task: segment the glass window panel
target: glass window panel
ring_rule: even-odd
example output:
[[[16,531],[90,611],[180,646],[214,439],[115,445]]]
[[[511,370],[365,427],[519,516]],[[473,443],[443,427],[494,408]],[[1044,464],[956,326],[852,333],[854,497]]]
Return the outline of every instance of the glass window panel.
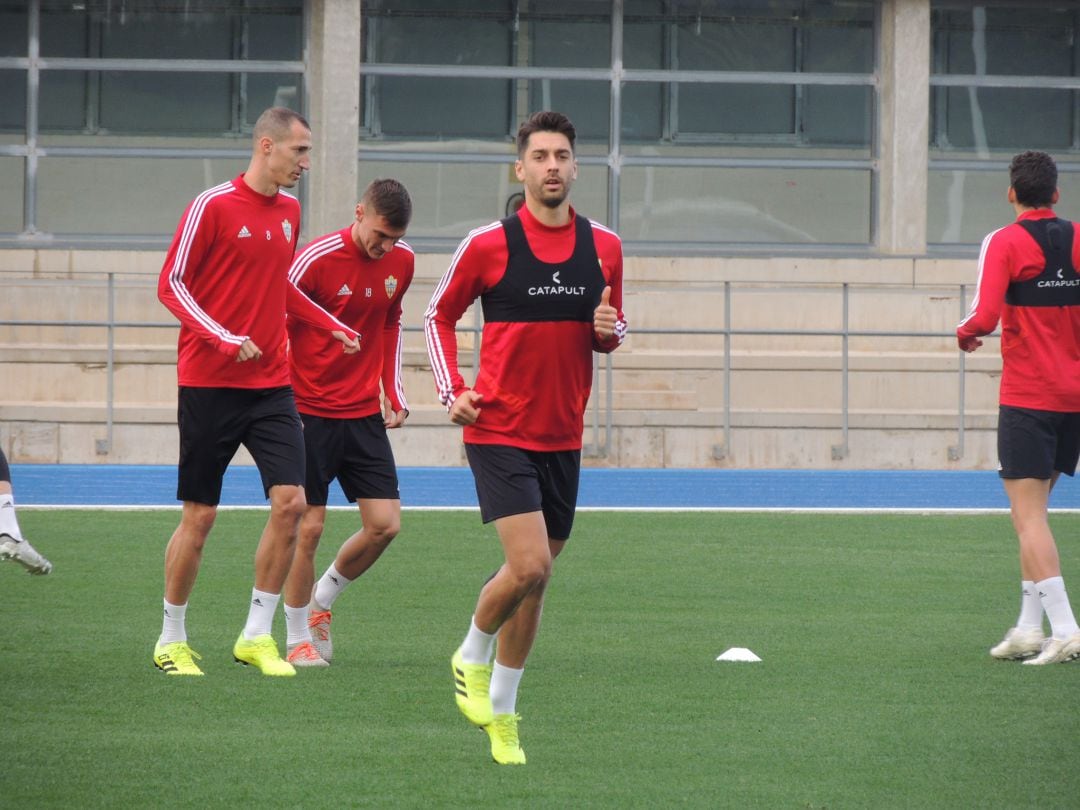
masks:
[[[173,133],[224,132],[232,128],[231,88],[234,78],[228,74],[200,73],[173,73],[103,72],[101,76],[100,105],[100,126],[111,132],[146,132]]]
[[[1002,165],[989,170],[951,170],[931,169],[928,176],[927,241],[932,244],[979,244],[988,233],[1015,220],[1015,213],[1006,197],[1009,182],[1007,168]],[[1080,171],[1061,171],[1063,164],[1059,163],[1059,178],[1058,183],[1061,199],[1058,209],[1062,216],[1077,219],[1080,211]],[[1007,163],[1011,156],[998,156]]]
[[[657,13],[663,9],[663,4],[649,0],[627,2],[623,30],[623,57],[625,66],[629,69],[656,70],[665,67],[667,30]],[[655,141],[664,137],[665,87],[657,84],[623,83],[621,103],[621,138],[632,141]]]
[[[510,3],[479,0],[365,0],[362,7],[362,62],[468,65],[511,65],[512,28],[514,19]]]
[[[996,88],[952,88],[935,88],[945,93],[947,140],[942,146],[955,149],[1067,149],[1073,145],[1073,125],[1075,92],[1065,90]]]
[[[536,80],[529,83],[529,112],[547,109],[560,111],[567,115],[574,124],[579,142],[607,144],[610,125],[610,82]]]
[[[40,19],[40,52],[42,56],[80,58],[98,55],[90,53],[89,20],[87,14],[72,11],[71,3],[67,3],[65,8],[51,8],[43,7]]]
[[[413,201],[413,216],[406,239],[420,237],[441,237],[461,239],[472,229],[506,216],[507,200],[522,187],[513,174],[513,156],[507,154],[507,163],[419,163],[363,160],[359,162],[357,200],[372,179],[391,177],[405,185]]]
[[[1074,40],[1078,32],[1076,12],[1044,4],[1029,4],[1004,7],[978,6],[963,10],[937,9],[932,16],[935,71],[940,73],[1017,76],[1076,76]],[[1077,96],[1075,92],[1035,89],[954,87],[932,87],[930,96],[934,115],[931,141],[943,149],[967,149],[1072,148],[1076,142],[1074,109]]]
[[[28,53],[28,23],[26,11],[7,7],[0,9],[0,57],[25,57]]]
[[[244,110],[244,124],[248,130],[253,127],[255,122],[264,110],[272,106],[281,106],[300,111],[304,107],[303,78],[302,74],[274,73],[250,73],[241,75],[244,90],[241,97]]]
[[[87,128],[88,83],[91,79],[91,74],[77,71],[43,71],[40,75],[39,110],[39,128],[41,132],[74,130],[78,132]],[[95,82],[97,74],[92,74]]]
[[[0,188],[4,188],[4,194],[0,196],[0,232],[9,234],[21,232],[23,228],[24,184],[24,159],[19,157],[12,157],[0,156]]]
[[[299,60],[303,58],[303,15],[302,0],[296,0],[294,7],[290,8],[279,0],[264,0],[257,4],[249,0],[244,5],[244,17],[246,24],[246,58],[260,60]]]
[[[0,70],[0,96],[6,100],[0,107],[0,131],[11,132],[25,132],[26,120],[26,103],[27,75],[25,70]]]
[[[803,36],[801,69],[810,72],[871,73],[874,69],[874,12],[872,4],[866,3],[860,7],[847,4],[819,4],[808,10],[802,29]]]
[[[405,239],[427,237],[460,240],[471,230],[502,218],[513,210],[512,199],[522,188],[513,171],[513,156],[508,154],[506,164],[425,163],[363,160],[359,162],[357,198],[371,180],[380,177],[393,177],[405,185],[413,201],[414,215]],[[607,209],[607,176],[605,167],[579,166],[578,179],[573,186],[571,199],[575,209],[597,221],[605,222]]]
[[[677,134],[773,135],[794,133],[794,88],[790,86],[677,84]],[[782,72],[795,70],[794,28],[790,19],[757,23],[743,22],[728,23],[714,22],[680,23],[677,27],[677,68],[687,70],[726,70]]]
[[[803,88],[804,106],[802,123],[804,140],[809,144],[859,146],[869,148],[872,128],[873,104],[873,90],[868,86],[845,87],[823,86],[809,86]]]
[[[376,107],[362,124],[373,133],[388,137],[409,137],[430,139],[468,137],[508,138],[512,82],[504,80],[380,76],[368,78],[362,84],[362,94],[366,97],[373,92]]]
[[[711,134],[719,137],[749,135],[774,136],[793,136],[795,129],[794,87],[789,85],[725,85],[681,84],[677,86],[678,135],[696,135]]]
[[[218,14],[180,13],[167,14],[149,11],[142,13],[129,12],[112,16],[101,29],[101,56],[107,58],[206,59],[228,59],[233,57],[233,34],[231,21]]]
[[[611,11],[609,2],[582,2],[578,0],[549,0],[534,7],[535,11],[525,16],[531,33],[530,64],[536,66],[579,67],[611,67]]]
[[[683,243],[715,242],[793,244],[804,243],[869,244],[871,176],[870,170],[821,170],[642,167],[634,165],[623,170],[620,192],[620,234],[624,241],[669,241]]]
[[[38,228],[51,233],[96,235],[107,234],[172,235],[183,212],[192,199],[207,188],[239,175],[246,167],[246,160],[207,159],[115,158],[87,158],[45,157],[40,160],[38,171]]]

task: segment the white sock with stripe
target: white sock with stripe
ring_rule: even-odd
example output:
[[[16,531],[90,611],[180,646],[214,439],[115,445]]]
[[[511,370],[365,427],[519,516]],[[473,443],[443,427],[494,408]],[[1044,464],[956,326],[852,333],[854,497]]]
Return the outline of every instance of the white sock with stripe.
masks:
[[[516,713],[516,701],[518,689],[524,670],[506,667],[496,662],[493,666],[492,676],[490,684],[490,695],[494,715]]]
[[[157,644],[162,645],[187,640],[186,629],[186,612],[187,604],[181,605],[174,605],[163,599],[164,604],[162,632]]]
[[[1038,581],[1036,585],[1040,600],[1051,625],[1053,637],[1060,640],[1068,637],[1080,631],[1071,608],[1061,575]]]
[[[1016,624],[1017,628],[1023,630],[1042,629],[1043,621],[1043,607],[1035,583],[1025,579],[1022,583],[1022,600],[1020,614]]]
[[[487,666],[491,661],[497,634],[489,634],[485,633],[477,628],[474,616],[470,623],[470,627],[467,635],[461,646],[461,654],[462,662],[468,664],[482,664]]]
[[[251,640],[261,635],[270,634],[274,615],[277,605],[280,600],[280,594],[272,594],[253,588],[247,621],[243,632],[245,639]]]

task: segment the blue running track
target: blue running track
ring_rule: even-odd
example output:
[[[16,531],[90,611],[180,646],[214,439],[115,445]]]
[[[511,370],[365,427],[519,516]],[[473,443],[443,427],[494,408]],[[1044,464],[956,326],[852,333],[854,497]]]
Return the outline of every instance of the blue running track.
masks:
[[[582,472],[579,506],[584,508],[679,509],[964,510],[1007,509],[1008,505],[999,479],[995,471],[962,471],[633,469],[585,468]],[[175,506],[176,472],[174,466],[83,465],[22,465],[12,465],[13,485],[20,506]],[[404,508],[477,508],[471,473],[466,467],[406,467],[398,470]],[[237,466],[227,471],[222,500],[222,506],[257,506],[266,504],[255,468]],[[1051,499],[1052,509],[1080,509],[1080,487],[1072,479],[1062,478]],[[349,506],[335,483],[331,489],[331,506]]]

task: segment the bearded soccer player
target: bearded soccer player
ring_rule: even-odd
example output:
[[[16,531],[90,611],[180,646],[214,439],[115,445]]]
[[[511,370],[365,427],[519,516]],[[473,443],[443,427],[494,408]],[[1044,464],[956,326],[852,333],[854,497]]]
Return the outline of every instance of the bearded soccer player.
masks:
[[[458,707],[469,721],[486,729],[496,763],[525,764],[518,731],[517,690],[539,626],[545,590],[554,562],[570,536],[576,508],[585,410],[592,383],[592,352],[613,352],[625,337],[626,323],[622,313],[622,245],[616,233],[574,212],[568,196],[577,174],[574,125],[561,112],[534,113],[518,130],[515,172],[524,187],[525,203],[514,215],[471,232],[457,250],[425,313],[425,332],[437,390],[454,424],[462,425],[466,453],[475,481],[483,522],[494,522],[506,561],[481,590],[467,634],[450,661]],[[476,298],[480,298],[484,319],[479,367],[473,386],[467,386],[458,368],[455,325]]]
[[[307,460],[306,489],[308,506],[301,521],[297,551],[285,587],[288,660],[295,666],[326,667],[332,659],[331,608],[342,591],[373,565],[400,530],[400,497],[395,463],[387,431],[402,427],[409,413],[401,378],[401,303],[414,275],[414,253],[402,239],[411,218],[411,200],[405,188],[394,179],[380,179],[369,184],[356,208],[354,221],[349,227],[313,240],[297,257],[290,271],[290,280],[306,295],[363,336],[363,349],[357,357],[342,357],[326,332],[289,317],[288,324],[293,385],[303,426]],[[313,588],[315,555],[324,528],[329,485],[336,478],[347,499],[359,506],[362,527],[341,544],[335,559]]]
[[[203,675],[187,637],[186,609],[200,566],[204,546],[215,520],[225,471],[241,443],[249,450],[259,470],[271,513],[255,553],[254,581],[247,622],[234,645],[233,656],[238,663],[254,665],[265,675],[292,676],[296,670],[280,656],[270,628],[293,555],[299,521],[305,508],[304,485],[305,462],[302,429],[290,384],[285,327],[286,313],[332,335],[348,354],[360,350],[356,333],[305,297],[287,280],[300,223],[299,203],[281,189],[294,187],[310,165],[311,135],[307,122],[293,110],[271,107],[260,116],[254,127],[252,153],[247,170],[237,178],[203,192],[190,204],[179,224],[159,278],[158,297],[181,323],[178,347],[178,422],[180,441],[177,498],[183,502],[181,520],[166,549],[163,629],[152,656],[155,666],[171,675]]]
[[[970,353],[983,344],[979,337],[990,334],[1001,320],[1002,369],[997,440],[999,467],[1019,543],[1022,597],[1019,618],[989,655],[1036,665],[1064,662],[1080,657],[1080,632],[1065,589],[1056,543],[1048,523],[1048,498],[1061,473],[1073,476],[1080,456],[1080,274],[1080,245],[1074,223],[1056,217],[1052,207],[1059,199],[1056,164],[1047,153],[1026,151],[1013,158],[1007,197],[1017,215],[1015,222],[991,233],[983,242],[979,262],[978,289],[969,314],[957,327],[958,347]],[[1049,620],[1051,635],[1044,638],[1043,615]]]

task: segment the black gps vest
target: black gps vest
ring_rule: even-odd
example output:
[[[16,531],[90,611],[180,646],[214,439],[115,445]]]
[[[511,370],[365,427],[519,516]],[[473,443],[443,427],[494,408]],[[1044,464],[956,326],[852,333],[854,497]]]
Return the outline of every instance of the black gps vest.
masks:
[[[1039,275],[1024,281],[1011,283],[1006,292],[1005,300],[1009,305],[1030,307],[1051,306],[1080,306],[1080,277],[1073,265],[1072,256],[1074,229],[1071,222],[1057,218],[1022,220],[1018,222],[1038,243],[1045,258],[1045,266]]]
[[[500,281],[481,296],[484,322],[592,321],[606,283],[596,251],[591,224],[581,215],[575,215],[575,242],[573,254],[563,263],[546,263],[537,258],[530,249],[520,218],[516,214],[500,220],[506,236],[509,255],[506,270]]]

